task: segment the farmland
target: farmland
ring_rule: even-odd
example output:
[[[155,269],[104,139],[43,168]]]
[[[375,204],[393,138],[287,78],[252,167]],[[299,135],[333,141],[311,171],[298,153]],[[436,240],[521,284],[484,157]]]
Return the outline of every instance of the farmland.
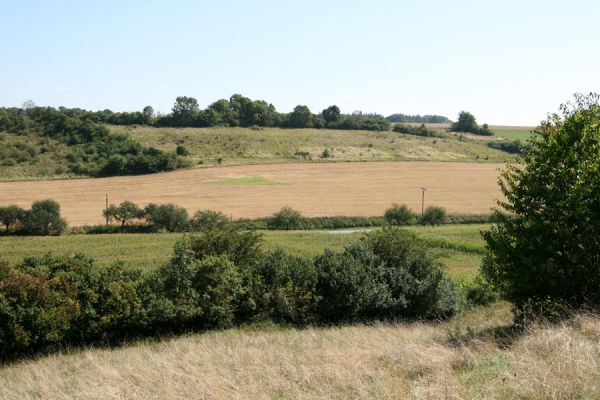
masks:
[[[268,216],[286,205],[299,210],[307,216],[350,215],[381,215],[392,202],[405,203],[415,210],[421,210],[421,187],[427,187],[426,203],[445,207],[449,212],[464,213],[487,213],[500,195],[497,180],[502,164],[484,163],[426,162],[378,162],[374,163],[307,163],[201,168],[149,175],[92,179],[12,182],[0,182],[0,205],[15,204],[27,207],[34,200],[52,198],[60,203],[62,212],[71,226],[101,224],[106,194],[112,204],[127,200],[143,205],[150,203],[174,203],[191,211],[208,208],[220,210],[234,218]]]
[[[156,268],[168,261],[171,256],[174,242],[184,234],[165,234],[123,234],[71,235],[56,237],[0,237],[0,250],[3,258],[12,263],[16,263],[26,257],[43,255],[49,252],[56,254],[83,252],[96,260],[100,266],[107,266],[117,261],[123,261],[127,267],[147,269]],[[479,233],[488,225],[445,225],[433,228],[415,226],[407,228],[423,239],[432,241],[432,251],[446,266],[450,274],[457,276],[470,275],[474,273],[479,265],[481,257],[478,253],[460,251],[461,246],[468,245],[483,250],[483,243]],[[305,257],[313,257],[321,253],[327,248],[334,250],[340,250],[348,243],[361,237],[362,233],[348,234],[335,234],[319,231],[263,231],[265,241],[264,246],[266,250],[280,249],[295,255]],[[448,243],[459,250],[443,248],[439,241]]]

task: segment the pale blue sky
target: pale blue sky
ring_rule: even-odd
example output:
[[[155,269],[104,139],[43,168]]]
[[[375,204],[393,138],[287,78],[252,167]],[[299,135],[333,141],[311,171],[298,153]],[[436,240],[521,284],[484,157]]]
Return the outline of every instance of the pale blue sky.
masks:
[[[121,111],[141,110],[146,104],[167,113],[177,95],[195,96],[203,107],[215,100],[236,93],[273,103],[279,111],[288,112],[297,104],[307,104],[314,113],[334,103],[347,113],[356,110],[386,114],[397,112],[446,115],[454,119],[461,109],[473,112],[481,123],[534,125],[577,92],[600,91],[600,2],[596,1],[350,1],[287,1],[283,0],[237,1],[0,1],[0,69],[0,106],[19,106],[29,98],[39,105],[64,106]]]

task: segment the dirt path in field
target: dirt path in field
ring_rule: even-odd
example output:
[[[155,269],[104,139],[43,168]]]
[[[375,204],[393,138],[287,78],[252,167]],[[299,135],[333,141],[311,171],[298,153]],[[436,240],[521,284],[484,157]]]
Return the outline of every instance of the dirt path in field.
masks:
[[[143,206],[148,203],[173,203],[187,208],[190,213],[203,208],[216,209],[234,217],[258,217],[270,215],[286,205],[299,210],[307,216],[352,215],[380,215],[393,202],[405,203],[419,212],[421,205],[421,187],[427,187],[424,204],[444,206],[449,212],[470,213],[487,213],[500,195],[497,180],[502,164],[431,162],[372,162],[368,163],[313,163],[220,167],[195,169],[149,175],[90,179],[15,182],[0,182],[0,205],[16,204],[28,208],[33,200],[52,198],[62,205],[62,212],[71,226],[103,223],[102,213],[107,193],[110,203],[118,203],[124,200],[130,200]]]

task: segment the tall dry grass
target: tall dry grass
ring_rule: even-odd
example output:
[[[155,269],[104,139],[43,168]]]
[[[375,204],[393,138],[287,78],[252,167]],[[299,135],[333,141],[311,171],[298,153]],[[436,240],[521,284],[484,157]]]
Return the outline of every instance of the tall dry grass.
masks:
[[[91,399],[179,399],[188,398],[211,399],[250,399],[273,398],[298,399],[388,398],[501,399],[514,398],[545,399],[600,398],[600,316],[582,315],[560,326],[537,326],[520,335],[508,336],[501,334],[512,318],[508,306],[501,304],[475,311],[446,323],[383,324],[372,326],[351,326],[334,328],[288,329],[242,329],[194,335],[155,342],[143,342],[116,349],[93,349],[21,362],[0,368],[0,398],[13,399],[41,398],[48,399],[80,398]]]

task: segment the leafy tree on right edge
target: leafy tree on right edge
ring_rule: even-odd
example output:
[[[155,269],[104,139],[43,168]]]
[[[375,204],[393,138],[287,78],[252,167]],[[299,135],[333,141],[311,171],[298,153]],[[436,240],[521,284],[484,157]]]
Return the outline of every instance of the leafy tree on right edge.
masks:
[[[546,312],[545,307],[551,308],[557,305],[570,307],[597,306],[600,299],[600,107],[598,95],[591,94],[587,96],[576,95],[574,104],[561,105],[561,114],[553,114],[535,130],[529,146],[519,158],[517,164],[509,166],[502,176],[500,185],[506,200],[498,203],[510,216],[497,211],[498,224],[483,235],[489,250],[482,266],[483,275],[491,282],[521,311],[531,306],[536,310]]]

